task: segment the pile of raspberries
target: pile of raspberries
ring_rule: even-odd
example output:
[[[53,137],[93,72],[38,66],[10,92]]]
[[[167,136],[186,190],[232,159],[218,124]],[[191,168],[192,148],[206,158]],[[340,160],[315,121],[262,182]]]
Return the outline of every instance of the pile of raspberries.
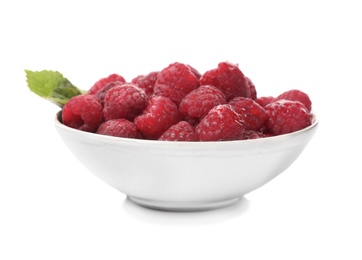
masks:
[[[66,103],[62,110],[62,121],[64,125],[80,130],[99,134],[127,138],[169,141],[222,141],[254,139],[286,134],[308,127],[312,122],[311,101],[308,95],[300,90],[294,89],[285,92],[276,97],[267,96],[263,97],[257,97],[257,91],[252,81],[242,73],[237,64],[226,62],[219,63],[217,67],[201,74],[194,68],[186,64],[176,62],[159,71],[153,71],[146,75],[140,75],[128,82],[121,76],[117,74],[113,74],[99,80],[89,89],[88,93],[73,97]]]

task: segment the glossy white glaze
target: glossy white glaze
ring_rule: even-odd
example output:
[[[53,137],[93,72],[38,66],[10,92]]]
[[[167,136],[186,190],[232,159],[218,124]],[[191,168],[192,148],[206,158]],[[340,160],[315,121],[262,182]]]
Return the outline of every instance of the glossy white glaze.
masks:
[[[314,134],[319,123],[315,116],[313,124],[309,127],[293,133],[279,136],[250,140],[215,142],[173,142],[131,139],[107,136],[84,132],[67,127],[58,120],[59,114],[55,117],[55,126],[61,138],[75,156],[96,176],[111,186],[124,193],[136,203],[148,207],[166,210],[200,210],[221,207],[237,201],[240,197],[262,186],[286,170],[298,157],[304,149]]]

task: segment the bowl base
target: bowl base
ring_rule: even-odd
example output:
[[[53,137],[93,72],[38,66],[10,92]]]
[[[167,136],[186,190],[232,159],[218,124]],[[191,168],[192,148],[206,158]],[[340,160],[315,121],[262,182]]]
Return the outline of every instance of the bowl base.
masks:
[[[148,208],[165,211],[173,211],[184,212],[199,211],[210,210],[225,207],[235,203],[241,199],[241,197],[237,197],[220,201],[211,201],[189,202],[173,202],[163,201],[151,200],[133,197],[131,196],[127,196],[129,200],[141,206]]]

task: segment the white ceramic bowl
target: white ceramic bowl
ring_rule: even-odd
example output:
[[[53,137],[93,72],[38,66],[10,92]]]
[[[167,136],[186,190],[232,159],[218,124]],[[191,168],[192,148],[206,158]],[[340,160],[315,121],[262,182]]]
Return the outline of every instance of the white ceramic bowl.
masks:
[[[316,131],[318,122],[315,115],[312,125],[302,130],[292,133],[278,136],[252,140],[213,142],[174,142],[130,139],[94,134],[73,129],[61,124],[59,111],[55,119],[55,126],[61,138],[71,151],[92,173],[111,186],[127,195],[129,199],[140,205],[157,209],[177,211],[189,211],[210,209],[225,206],[236,202],[244,195],[262,186],[284,171],[294,162],[304,149]]]

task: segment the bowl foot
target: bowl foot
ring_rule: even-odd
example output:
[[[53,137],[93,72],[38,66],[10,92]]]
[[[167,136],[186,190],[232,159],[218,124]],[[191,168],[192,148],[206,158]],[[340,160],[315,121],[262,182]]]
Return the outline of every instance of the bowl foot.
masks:
[[[165,211],[173,211],[184,212],[199,211],[210,210],[228,206],[235,203],[241,199],[241,197],[237,197],[220,201],[211,201],[189,202],[173,202],[163,201],[151,200],[139,198],[128,196],[128,199],[137,204],[141,206],[153,209]]]

